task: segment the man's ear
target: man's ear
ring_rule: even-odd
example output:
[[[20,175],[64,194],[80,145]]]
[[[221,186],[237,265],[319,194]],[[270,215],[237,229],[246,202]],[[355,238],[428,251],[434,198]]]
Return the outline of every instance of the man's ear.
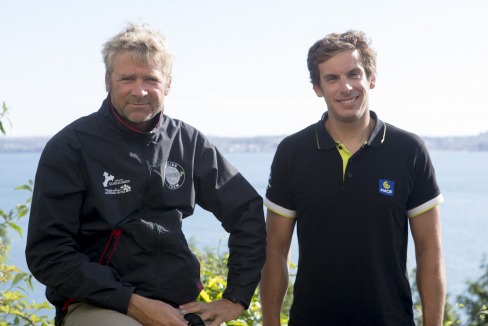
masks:
[[[108,72],[109,71],[106,71],[105,76],[105,83],[106,91],[109,92],[110,92],[110,76]]]
[[[168,78],[167,82],[166,83],[164,91],[164,95],[167,96],[169,93],[171,86],[171,80],[172,82],[171,76],[166,77]]]
[[[369,83],[370,89],[374,89],[376,84],[376,75],[374,74],[373,73],[370,79],[370,82]]]
[[[322,90],[320,86],[320,85],[315,84],[314,83],[313,88],[315,92],[318,97],[323,97],[324,95]]]

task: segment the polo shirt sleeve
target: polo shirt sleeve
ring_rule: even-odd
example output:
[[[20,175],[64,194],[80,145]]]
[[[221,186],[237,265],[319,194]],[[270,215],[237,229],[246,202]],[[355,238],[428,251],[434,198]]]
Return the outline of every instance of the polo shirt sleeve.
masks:
[[[264,200],[264,204],[267,208],[275,213],[285,217],[292,218],[296,218],[296,209],[294,204],[293,195],[291,184],[292,157],[284,139],[277,148],[272,164],[265,197]]]
[[[436,178],[435,170],[428,152],[423,142],[422,142],[413,163],[414,175],[414,183],[413,190],[407,203],[407,215],[409,218],[417,216],[429,210],[442,203],[444,199],[440,191]]]

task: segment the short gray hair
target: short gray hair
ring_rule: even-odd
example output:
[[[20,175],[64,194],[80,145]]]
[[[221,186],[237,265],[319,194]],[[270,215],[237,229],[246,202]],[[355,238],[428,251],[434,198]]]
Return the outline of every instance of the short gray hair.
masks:
[[[103,46],[102,53],[106,71],[110,74],[112,71],[114,57],[117,53],[124,52],[130,53],[135,63],[146,65],[159,65],[164,76],[170,76],[174,57],[169,51],[167,47],[167,43],[165,37],[156,29],[144,23],[142,24],[128,23],[127,27],[118,34],[107,41]]]

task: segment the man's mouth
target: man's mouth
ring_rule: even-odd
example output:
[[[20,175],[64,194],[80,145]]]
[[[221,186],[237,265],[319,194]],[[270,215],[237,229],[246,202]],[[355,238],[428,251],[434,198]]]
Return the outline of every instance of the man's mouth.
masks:
[[[342,104],[349,105],[349,104],[353,104],[358,98],[359,97],[352,97],[354,98],[349,98],[340,100],[336,100]]]

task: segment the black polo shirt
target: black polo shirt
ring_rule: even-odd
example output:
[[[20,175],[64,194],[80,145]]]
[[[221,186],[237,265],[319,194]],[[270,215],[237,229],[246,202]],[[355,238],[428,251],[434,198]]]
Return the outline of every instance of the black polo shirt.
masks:
[[[323,125],[328,116],[326,112],[320,121],[283,140],[278,147],[272,165],[265,203],[270,210],[290,218],[296,218],[299,249],[298,269],[294,289],[294,300],[290,315],[290,325],[297,325],[414,325],[411,294],[406,267],[408,232],[408,218],[418,215],[441,203],[443,199],[435,178],[435,172],[428,153],[421,139],[417,136],[379,120],[374,112],[369,112],[376,123],[368,142],[352,156],[340,155],[339,145],[330,136]],[[343,157],[348,161],[344,165]]]

